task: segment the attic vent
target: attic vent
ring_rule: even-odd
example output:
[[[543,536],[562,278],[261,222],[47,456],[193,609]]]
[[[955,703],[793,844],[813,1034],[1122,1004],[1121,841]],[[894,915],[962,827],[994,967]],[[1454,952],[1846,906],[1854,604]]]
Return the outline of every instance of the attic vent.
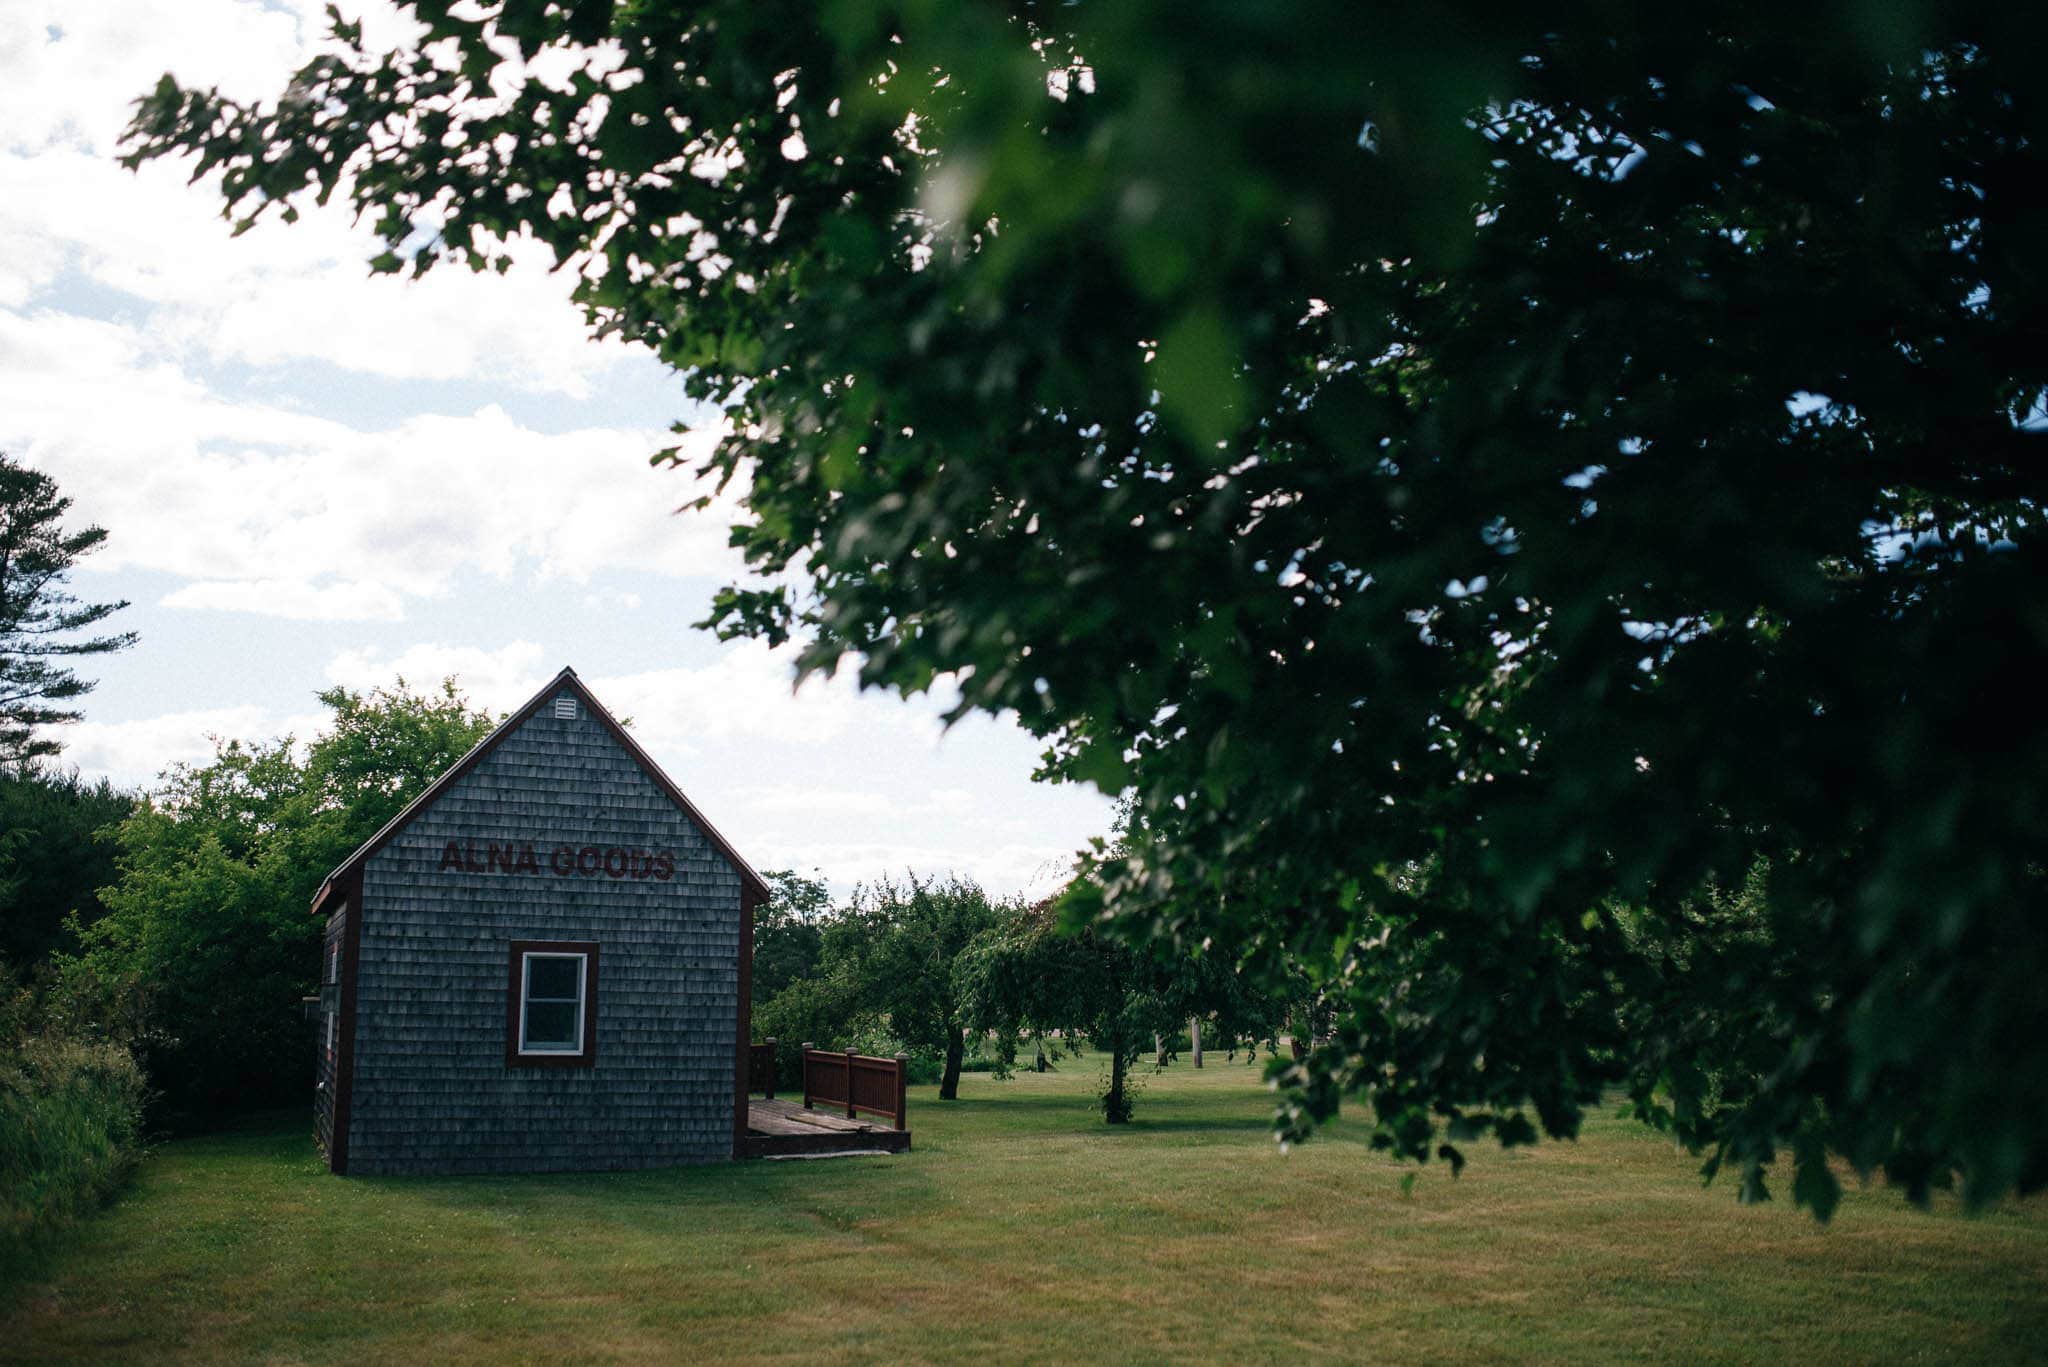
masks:
[[[564,696],[556,699],[553,704],[553,714],[556,719],[573,720],[577,718],[578,712],[576,700],[572,697]]]

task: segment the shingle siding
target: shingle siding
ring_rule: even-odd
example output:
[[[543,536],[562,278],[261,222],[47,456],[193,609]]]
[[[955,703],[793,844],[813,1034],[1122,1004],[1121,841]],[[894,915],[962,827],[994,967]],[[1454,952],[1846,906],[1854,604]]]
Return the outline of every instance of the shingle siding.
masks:
[[[736,1018],[742,910],[740,873],[602,724],[579,707],[572,720],[543,705],[365,863],[347,1169],[355,1173],[527,1171],[663,1166],[732,1157]],[[600,946],[595,1062],[589,1067],[519,1068],[505,1061],[510,943],[515,940],[592,940]],[[559,875],[550,865],[554,850],[587,847],[671,853],[673,876]],[[491,841],[534,847],[539,873],[442,867],[448,843],[484,862]]]

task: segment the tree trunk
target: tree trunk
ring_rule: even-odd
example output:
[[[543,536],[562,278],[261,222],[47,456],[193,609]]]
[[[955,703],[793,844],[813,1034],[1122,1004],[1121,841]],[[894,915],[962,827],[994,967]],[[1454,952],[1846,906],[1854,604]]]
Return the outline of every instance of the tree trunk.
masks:
[[[1110,1090],[1104,1101],[1105,1119],[1112,1124],[1127,1123],[1129,1118],[1129,1105],[1125,1095],[1126,1058],[1121,1048],[1112,1049],[1112,1069]]]
[[[1198,1017],[1190,1017],[1190,1024],[1192,1065],[1197,1069],[1203,1068],[1203,1053],[1200,1022]]]
[[[964,1030],[956,1025],[949,1032],[939,1097],[943,1100],[956,1100],[958,1095],[958,1085],[964,1057]]]

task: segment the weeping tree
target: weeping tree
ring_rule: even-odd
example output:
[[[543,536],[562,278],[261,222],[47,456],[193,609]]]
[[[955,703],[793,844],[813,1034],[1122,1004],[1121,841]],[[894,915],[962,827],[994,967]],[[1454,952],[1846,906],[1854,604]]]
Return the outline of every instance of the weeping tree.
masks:
[[[965,1019],[974,1031],[988,1033],[1003,1071],[1013,1065],[1020,1039],[1056,1034],[1085,1043],[1106,1056],[1107,1068],[1099,1100],[1107,1123],[1128,1123],[1134,1110],[1130,1072],[1140,1058],[1152,1055],[1156,1042],[1177,1037],[1202,998],[1189,965],[1162,962],[1093,927],[1063,927],[1056,899],[1015,911],[1005,923],[978,938],[957,961],[955,977]],[[1179,1046],[1165,1046],[1161,1062]]]
[[[1466,1135],[1568,1134],[1610,1085],[1762,1193],[1764,1170],[1789,1148],[1800,1200],[1827,1209],[1831,1151],[1924,1193],[1957,1180],[1976,1202],[2048,1183],[2048,884],[2039,843],[2048,808],[2043,421],[2048,375],[2048,106],[2041,7],[1979,1],[1738,2],[1687,15],[1595,2],[1532,6],[918,1],[887,7],[665,0],[411,0],[415,28],[385,50],[337,15],[331,45],[271,97],[161,85],[138,105],[129,158],[186,157],[239,221],[340,197],[376,224],[379,271],[498,267],[522,237],[568,262],[596,330],[643,341],[733,420],[706,469],[745,499],[733,540],[762,575],[719,594],[707,620],[719,632],[798,642],[806,670],[851,665],[864,683],[912,694],[948,674],[966,711],[1013,712],[1046,742],[1045,773],[1133,795],[1148,833],[1089,875],[1091,933],[1301,968],[1339,1014],[1331,1042],[1284,1079],[1290,1133],[1357,1100],[1389,1148],[1419,1159]],[[1739,996],[1669,946],[1708,934],[1696,907],[1767,860],[1756,910],[1778,961]]]
[[[954,962],[976,937],[997,922],[1002,908],[973,880],[957,876],[922,876],[909,872],[901,882],[886,878],[861,888],[825,930],[820,974],[847,983],[850,1000],[860,1009],[885,1022],[890,1033],[911,1050],[941,1063],[940,1099],[956,1100],[969,1027],[955,983]]]

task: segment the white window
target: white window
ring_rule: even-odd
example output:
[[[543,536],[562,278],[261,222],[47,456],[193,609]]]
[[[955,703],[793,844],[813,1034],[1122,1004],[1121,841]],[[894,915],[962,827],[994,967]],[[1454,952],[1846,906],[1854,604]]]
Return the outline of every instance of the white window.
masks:
[[[523,1055],[548,1054],[580,1055],[584,1050],[589,958],[585,953],[528,952],[522,954],[522,988],[518,1051]]]

